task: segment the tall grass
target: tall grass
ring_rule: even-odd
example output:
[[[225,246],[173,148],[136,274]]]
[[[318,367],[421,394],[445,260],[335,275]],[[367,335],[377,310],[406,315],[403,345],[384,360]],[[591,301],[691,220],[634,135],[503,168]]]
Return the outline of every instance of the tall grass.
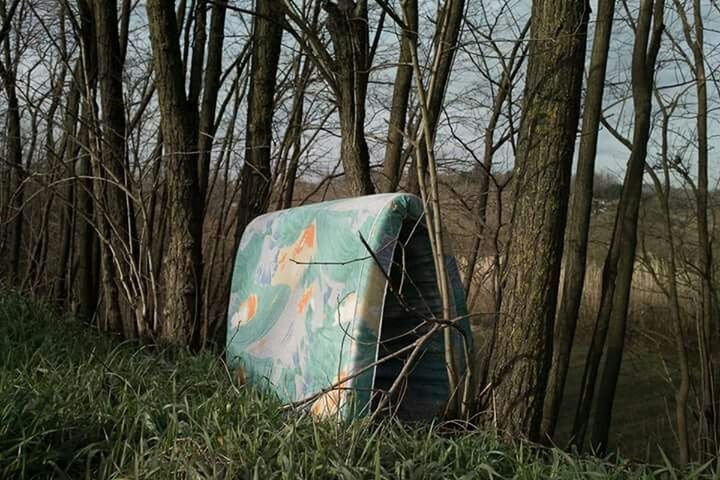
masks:
[[[505,443],[479,431],[451,429],[448,425],[412,426],[389,421],[372,425],[362,420],[349,424],[318,423],[299,412],[283,412],[276,401],[245,386],[235,386],[221,361],[209,354],[193,355],[181,350],[155,349],[128,342],[120,343],[74,321],[57,317],[43,304],[0,291],[0,478],[124,479],[129,478],[254,478],[258,479],[331,478],[649,478],[681,475],[668,467],[656,467],[573,457],[560,451],[533,447],[521,442]],[[710,465],[684,473],[699,478],[712,476]]]

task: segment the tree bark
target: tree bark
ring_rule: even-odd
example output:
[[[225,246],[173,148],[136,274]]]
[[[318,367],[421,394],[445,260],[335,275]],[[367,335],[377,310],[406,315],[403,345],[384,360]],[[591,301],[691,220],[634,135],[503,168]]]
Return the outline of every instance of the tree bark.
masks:
[[[564,391],[568,367],[573,344],[584,283],[592,200],[595,163],[609,48],[614,14],[615,0],[599,0],[583,113],[581,136],[574,188],[565,238],[564,278],[556,320],[552,364],[545,401],[542,430],[543,436],[549,439],[553,437]]]
[[[200,119],[198,137],[198,145],[199,157],[198,164],[199,192],[204,208],[207,192],[210,166],[211,152],[214,141],[215,131],[215,119],[218,94],[220,87],[220,76],[222,72],[222,63],[226,10],[227,6],[217,3],[213,3],[211,17],[204,83],[200,113]]]
[[[592,441],[592,446],[602,452],[606,447],[617,380],[622,360],[628,308],[637,240],[637,224],[642,188],[642,182],[651,123],[651,104],[655,65],[663,28],[664,0],[641,0],[632,60],[632,86],[635,111],[632,148],[609,249],[604,265],[600,306],[583,377],[582,387],[574,428],[574,441],[581,447],[586,431],[603,347],[607,338],[607,349],[602,376],[599,386]]]
[[[497,338],[490,363],[490,383],[488,408],[493,408],[492,416],[500,430],[511,435],[522,435],[536,441],[539,437],[544,395],[551,360],[553,325],[563,245],[563,237],[573,154],[580,109],[581,88],[584,66],[588,3],[571,0],[535,0],[532,7],[531,38],[535,39],[529,49],[523,113],[514,177],[514,206],[510,229],[504,294],[497,326]]]
[[[235,238],[237,244],[245,228],[252,219],[266,211],[271,191],[271,165],[272,119],[274,109],[276,78],[282,39],[282,28],[280,20],[285,9],[279,0],[257,0],[256,5],[256,14],[253,19],[253,39],[251,66],[251,73],[248,102],[247,121],[248,130],[245,148],[245,160],[242,171],[242,179]]]
[[[162,277],[164,286],[164,306],[159,335],[161,341],[174,344],[189,344],[199,325],[198,321],[201,278],[201,214],[199,206],[201,202],[197,166],[197,132],[194,128],[197,124],[197,111],[192,108],[184,89],[184,70],[178,38],[178,28],[173,0],[147,0],[147,9],[163,135],[164,159],[166,166],[167,220],[169,235]]]
[[[7,22],[8,30],[2,38],[2,60],[0,60],[0,74],[7,99],[5,156],[10,169],[7,192],[8,196],[5,217],[0,219],[3,223],[7,223],[10,234],[9,243],[9,264],[8,279],[11,285],[18,286],[20,281],[20,261],[23,230],[24,172],[22,154],[21,121],[19,103],[16,88],[16,62],[11,53],[11,38],[9,34],[10,24],[17,2],[15,3],[10,11],[3,12]],[[6,240],[0,237],[0,246],[4,246]],[[5,11],[5,1],[1,5]]]
[[[696,117],[698,160],[698,176],[696,192],[696,206],[698,247],[697,258],[700,281],[700,290],[698,312],[698,318],[701,361],[703,365],[701,376],[701,397],[703,418],[701,422],[703,455],[709,459],[716,453],[720,439],[720,415],[714,382],[717,367],[715,363],[713,352],[718,336],[717,325],[714,319],[715,305],[713,291],[713,276],[712,253],[708,220],[708,105],[707,80],[705,71],[704,36],[704,27],[700,0],[693,0],[694,30],[690,24],[684,7],[678,0],[674,2],[682,22],[685,39],[693,54],[693,71],[697,101],[697,113]]]
[[[395,192],[402,176],[402,168],[404,164],[402,155],[409,100],[412,84],[413,73],[412,62],[412,48],[417,44],[418,22],[418,9],[417,0],[406,0],[404,9],[406,24],[401,33],[401,49],[397,67],[388,126],[387,142],[383,166],[383,176],[380,190],[385,193]]]
[[[133,318],[134,308],[126,308],[125,304],[134,300],[122,296],[122,278],[129,276],[137,262],[137,241],[134,237],[134,211],[132,199],[128,192],[131,187],[126,166],[126,122],[122,80],[123,62],[119,38],[117,12],[117,0],[95,0],[93,7],[95,26],[99,92],[101,101],[100,134],[100,162],[93,162],[96,201],[98,210],[97,220],[101,235],[101,270],[103,287],[104,319],[109,330],[121,334],[126,338],[136,337],[144,331],[143,318]]]
[[[327,1],[323,4],[328,16],[327,27],[331,37],[335,53],[334,63],[341,136],[341,157],[347,182],[353,195],[365,195],[374,193],[375,189],[371,180],[370,171],[369,151],[365,135],[365,121],[367,89],[369,68],[369,50],[367,0],[354,1],[346,0],[337,4]]]

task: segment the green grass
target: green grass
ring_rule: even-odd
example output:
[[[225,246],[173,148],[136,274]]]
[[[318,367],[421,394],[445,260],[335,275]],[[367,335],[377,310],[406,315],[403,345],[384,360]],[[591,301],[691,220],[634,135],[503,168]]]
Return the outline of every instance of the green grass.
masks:
[[[61,319],[41,303],[0,292],[0,478],[69,478],[73,479],[142,478],[288,478],[402,478],[645,478],[685,476],[665,468],[574,457],[557,450],[538,449],[521,442],[501,443],[494,436],[477,431],[452,431],[446,426],[413,427],[392,422],[372,425],[362,420],[349,425],[315,422],[299,412],[283,412],[277,402],[247,387],[235,387],[221,361],[209,354],[195,355],[179,350],[154,349],[127,342],[121,343],[68,319]],[[713,478],[709,466],[684,473],[691,476]]]

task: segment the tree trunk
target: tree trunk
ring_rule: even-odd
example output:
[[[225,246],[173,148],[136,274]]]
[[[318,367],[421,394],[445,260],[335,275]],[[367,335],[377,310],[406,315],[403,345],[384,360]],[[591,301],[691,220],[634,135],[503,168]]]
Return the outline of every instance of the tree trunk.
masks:
[[[387,142],[383,167],[383,176],[380,190],[386,193],[395,192],[402,176],[402,168],[404,164],[402,155],[410,92],[411,91],[413,74],[411,50],[417,43],[418,21],[418,9],[417,0],[407,0],[404,7],[406,23],[401,35],[401,48],[395,80],[388,127]]]
[[[539,436],[545,388],[551,360],[553,325],[563,245],[563,236],[573,154],[580,108],[581,89],[584,66],[588,3],[571,0],[535,0],[532,7],[531,38],[536,39],[529,48],[523,115],[514,176],[514,207],[510,230],[504,294],[497,326],[497,340],[490,363],[490,401],[486,403],[498,428],[511,435],[523,435],[535,441]]]
[[[10,169],[8,187],[7,191],[9,200],[6,212],[6,218],[0,220],[7,223],[10,234],[9,243],[9,266],[8,279],[11,285],[18,286],[20,281],[20,262],[23,226],[24,181],[25,177],[22,158],[22,146],[20,109],[16,89],[16,63],[11,54],[11,36],[7,35],[3,40],[3,58],[0,62],[0,75],[7,98],[6,129],[6,141],[5,150],[6,160]],[[0,238],[0,243],[4,243],[4,239]]]
[[[104,304],[104,318],[109,330],[121,334],[126,338],[133,338],[144,331],[143,318],[133,318],[135,308],[123,305],[134,300],[128,297],[123,300],[121,281],[123,277],[128,277],[137,263],[137,242],[134,238],[134,207],[129,193],[130,185],[126,163],[126,123],[122,79],[123,67],[118,29],[117,0],[95,0],[93,7],[95,22],[98,80],[101,103],[100,134],[100,162],[94,162],[95,192],[98,210],[98,227],[101,232],[101,264]]]
[[[365,195],[375,193],[370,174],[369,153],[365,135],[365,119],[367,88],[369,68],[367,0],[354,1],[347,0],[337,4],[326,1],[324,8],[328,15],[327,25],[332,41],[335,55],[334,63],[340,121],[341,141],[341,154],[346,180],[353,195]]]
[[[77,181],[78,223],[79,238],[78,243],[78,309],[77,314],[80,320],[90,323],[94,320],[99,302],[98,277],[96,263],[97,236],[94,227],[95,210],[92,189],[93,182],[88,177],[92,177],[92,170],[89,150],[90,146],[88,126],[91,122],[90,101],[87,97],[83,101],[80,128],[78,133],[79,155],[77,161],[79,175],[86,178]],[[87,79],[92,82],[92,78]]]
[[[296,79],[292,113],[290,119],[290,123],[286,137],[289,144],[287,148],[289,158],[288,163],[283,180],[283,188],[280,195],[279,204],[279,208],[284,209],[291,207],[294,193],[294,189],[300,158],[302,151],[304,100],[307,84],[312,71],[312,63],[306,59],[300,72]]]
[[[80,38],[82,70],[74,81],[81,93],[81,114],[77,139],[77,172],[82,178],[75,182],[78,206],[78,282],[78,317],[87,323],[95,321],[100,297],[99,252],[98,236],[95,227],[98,214],[94,204],[92,160],[94,149],[90,139],[90,126],[94,123],[93,114],[97,109],[95,105],[95,93],[98,75],[96,45],[95,24],[90,6],[86,0],[78,0],[80,27]]]
[[[680,369],[679,374],[680,378],[675,395],[676,405],[675,412],[680,464],[684,465],[688,463],[690,456],[689,431],[687,408],[690,390],[690,375],[688,354],[685,343],[685,334],[683,326],[678,287],[677,258],[674,236],[672,226],[672,215],[670,200],[672,189],[670,173],[670,161],[668,151],[669,142],[668,137],[671,116],[676,103],[669,108],[659,104],[662,111],[661,158],[663,178],[662,182],[656,172],[649,166],[645,169],[651,177],[659,200],[663,217],[664,229],[669,247],[669,268],[667,274],[668,289],[662,287],[656,272],[652,272],[668,300],[671,319],[675,330],[675,344]]]
[[[178,28],[173,0],[147,0],[147,10],[164,144],[164,161],[166,165],[167,219],[169,235],[163,271],[164,295],[164,306],[159,335],[160,341],[176,344],[189,344],[198,327],[198,321],[201,278],[201,227],[200,195],[197,165],[197,131],[193,127],[197,125],[197,111],[193,109],[185,94],[183,64],[178,39]]]
[[[72,255],[75,233],[76,216],[75,211],[77,207],[75,181],[72,177],[76,174],[74,163],[79,153],[79,146],[77,138],[81,93],[81,76],[84,69],[81,58],[76,63],[71,73],[70,87],[63,117],[63,135],[60,151],[56,153],[60,169],[69,180],[64,188],[65,196],[60,225],[62,232],[60,252],[59,267],[53,286],[53,298],[57,304],[63,308],[68,308],[73,266]]]
[[[205,69],[204,89],[203,90],[198,137],[198,149],[199,153],[198,172],[200,195],[204,208],[207,192],[210,166],[211,152],[214,141],[215,131],[215,119],[217,99],[220,86],[220,76],[222,72],[222,63],[226,6],[217,3],[213,3],[211,18],[208,47],[208,54]]]
[[[717,325],[714,319],[715,305],[713,291],[713,276],[712,251],[708,222],[708,106],[707,81],[705,70],[704,37],[704,27],[700,0],[693,0],[694,36],[683,5],[679,1],[675,0],[675,5],[682,22],[685,39],[693,54],[693,72],[695,79],[697,102],[696,126],[697,130],[698,166],[698,176],[696,192],[696,204],[698,247],[697,258],[700,281],[700,290],[698,312],[698,318],[701,361],[703,365],[701,376],[701,397],[703,417],[701,421],[702,452],[708,459],[718,452],[720,419],[714,382],[716,367],[713,352],[718,336]]]
[[[597,374],[604,344],[607,338],[607,349],[602,376],[599,386],[592,441],[593,447],[602,451],[606,447],[617,380],[622,360],[637,237],[637,224],[642,188],[642,182],[651,123],[651,99],[656,59],[660,44],[663,25],[664,0],[641,0],[632,60],[632,79],[633,101],[635,109],[632,149],[609,249],[604,266],[600,307],[583,377],[582,388],[574,429],[574,441],[582,447],[592,402]]]
[[[435,51],[432,68],[433,80],[428,87],[428,120],[431,138],[429,143],[433,144],[443,106],[462,26],[465,10],[465,0],[446,0],[438,14]],[[419,193],[419,186],[417,169],[411,169],[408,184],[408,191],[415,193]],[[423,165],[427,165],[427,150],[424,145],[428,140],[423,136],[417,146],[420,157],[417,161]]]
[[[235,238],[237,244],[246,226],[252,219],[266,211],[271,191],[271,163],[272,121],[275,97],[276,77],[281,47],[282,29],[280,19],[283,14],[283,4],[278,0],[257,0],[256,5],[256,14],[253,18],[253,38],[250,85],[249,90],[247,118],[248,131],[245,148],[245,160],[242,171],[242,179]]]
[[[542,430],[543,436],[550,439],[554,436],[556,424],[560,409],[577,322],[584,284],[593,189],[595,162],[609,48],[614,14],[615,0],[599,0],[590,66],[587,83],[577,167],[565,241],[564,276],[555,327],[553,357],[545,401]]]

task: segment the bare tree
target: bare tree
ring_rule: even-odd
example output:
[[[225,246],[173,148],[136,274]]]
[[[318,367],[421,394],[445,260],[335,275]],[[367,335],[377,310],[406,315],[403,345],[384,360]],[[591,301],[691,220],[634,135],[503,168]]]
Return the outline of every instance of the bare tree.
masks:
[[[702,410],[703,418],[701,435],[703,439],[702,452],[709,458],[713,458],[720,443],[720,412],[718,406],[718,394],[714,390],[714,378],[717,370],[713,356],[718,335],[718,324],[715,318],[716,308],[713,291],[714,287],[712,257],[708,221],[708,155],[709,151],[708,138],[708,104],[707,81],[705,69],[704,36],[704,28],[701,1],[692,0],[692,8],[693,26],[689,20],[686,11],[685,1],[673,0],[682,23],[685,40],[692,53],[692,61],[690,65],[695,82],[697,101],[696,126],[697,130],[698,170],[697,186],[695,190],[696,204],[698,248],[697,259],[700,281],[700,291],[698,313],[698,323],[701,334],[699,339],[702,368]]]
[[[565,233],[564,262],[564,272],[561,298],[559,302],[554,335],[553,358],[544,408],[542,432],[545,437],[552,438],[560,409],[575,333],[584,284],[595,170],[595,163],[609,48],[614,16],[615,0],[599,0],[590,65],[588,74],[578,159],[567,229]]]
[[[599,384],[592,442],[593,447],[602,450],[606,447],[617,380],[622,360],[627,322],[627,314],[637,240],[638,213],[642,191],[642,182],[651,124],[652,94],[654,82],[655,66],[663,31],[664,0],[643,0],[640,5],[636,28],[632,62],[632,84],[634,111],[634,123],[632,148],[609,249],[603,269],[603,281],[600,305],[583,377],[581,394],[574,424],[574,442],[581,446],[584,440],[597,381],[597,374],[606,340],[607,346],[603,371]]]
[[[676,98],[670,105],[665,105],[656,87],[655,96],[662,113],[661,134],[660,170],[662,179],[651,165],[646,165],[646,171],[651,178],[660,203],[663,219],[664,232],[667,238],[668,247],[669,266],[665,281],[661,280],[657,271],[652,271],[653,276],[661,287],[668,300],[671,319],[675,330],[675,344],[680,370],[678,383],[675,397],[676,405],[675,413],[679,452],[679,459],[681,464],[687,464],[690,458],[689,424],[688,417],[688,402],[691,384],[689,360],[683,324],[678,283],[678,259],[670,202],[672,193],[671,174],[672,163],[669,150],[669,134],[671,118],[678,105]],[[652,267],[653,262],[646,262]]]
[[[589,5],[585,2],[534,0],[531,21],[531,38],[535,39],[529,49],[523,113],[513,183],[514,202],[504,282],[504,294],[497,326],[494,348],[491,353],[488,398],[484,403],[500,429],[535,439],[539,438],[545,387],[551,359],[553,323],[560,270],[560,263],[572,161],[579,114]]]
[[[493,99],[489,119],[483,135],[483,152],[482,159],[477,159],[479,166],[478,199],[474,209],[478,227],[470,254],[464,285],[467,297],[470,298],[472,282],[480,253],[481,245],[486,232],[487,215],[493,165],[493,160],[497,151],[512,135],[503,135],[499,140],[495,139],[499,123],[507,101],[511,93],[526,56],[527,50],[527,45],[524,41],[530,26],[529,20],[523,28],[507,59],[502,58],[500,47],[490,39],[494,51],[502,60],[502,72]],[[498,184],[494,181],[496,189]],[[474,34],[475,28],[471,28]]]
[[[245,148],[245,160],[242,173],[240,201],[235,239],[238,243],[244,229],[251,220],[266,211],[271,194],[271,162],[272,122],[274,107],[276,79],[282,36],[282,21],[284,6],[277,0],[260,1],[256,2],[256,13],[253,19],[253,27],[251,72],[247,117],[248,132]]]
[[[12,36],[9,35],[16,10],[20,2],[15,0],[7,10],[6,0],[0,2],[0,15],[3,22],[1,39],[2,49],[0,63],[0,76],[7,99],[7,121],[5,154],[10,170],[10,177],[6,189],[8,198],[2,203],[7,203],[3,220],[4,224],[10,225],[9,260],[9,279],[11,283],[18,283],[20,274],[20,263],[23,227],[24,180],[25,176],[23,167],[20,108],[17,92],[16,82],[18,60],[18,51],[13,51]],[[3,234],[0,238],[0,253],[4,250],[6,240]]]
[[[404,24],[401,28],[401,48],[394,85],[390,114],[388,124],[387,143],[383,165],[383,178],[381,182],[383,192],[392,192],[396,190],[402,175],[404,137],[408,114],[408,109],[413,76],[412,57],[411,48],[417,48],[418,20],[418,7],[417,0],[406,0],[403,10],[405,13]]]
[[[328,1],[324,3],[324,8],[328,15],[327,27],[332,39],[334,53],[333,68],[338,99],[338,108],[340,119],[341,141],[341,155],[346,177],[351,186],[351,190],[355,195],[372,194],[375,190],[370,177],[369,153],[365,133],[365,115],[368,79],[370,64],[369,49],[367,0],[346,0],[336,4]]]
[[[216,128],[216,110],[222,70],[225,19],[227,7],[223,4],[213,3],[212,8],[209,40],[207,46],[207,59],[205,67],[205,76],[200,115],[198,146],[199,154],[198,172],[200,196],[205,206],[209,177],[211,152]]]
[[[103,320],[109,330],[122,333],[128,339],[144,333],[144,318],[134,318],[135,308],[123,308],[121,288],[119,284],[137,262],[137,241],[135,237],[135,218],[132,198],[129,191],[130,186],[126,165],[126,125],[122,77],[123,71],[118,25],[116,0],[97,0],[92,5],[95,23],[97,60],[98,72],[98,81],[101,101],[99,147],[100,155],[93,164],[95,183],[94,191],[99,213],[96,218],[101,238],[101,266],[104,306]]]
[[[85,0],[78,0],[78,21],[76,27],[80,45],[80,67],[73,83],[81,93],[81,101],[79,125],[76,147],[77,156],[75,172],[83,179],[75,183],[77,199],[78,233],[78,314],[82,320],[90,322],[95,318],[99,303],[100,293],[97,287],[100,282],[99,241],[95,228],[96,209],[94,204],[92,163],[91,158],[95,149],[90,139],[90,129],[94,122],[94,114],[96,110],[94,93],[96,89],[98,76],[96,45],[95,24],[90,4]]]
[[[446,0],[439,9],[435,37],[435,50],[430,70],[432,80],[427,87],[428,93],[427,107],[428,113],[427,120],[431,137],[427,139],[422,135],[416,147],[419,155],[419,159],[422,164],[428,165],[427,152],[424,143],[434,143],[446,93],[462,29],[465,9],[465,0]],[[417,176],[419,171],[412,168],[408,184],[408,190],[415,193],[419,193],[419,181]],[[418,82],[423,81],[419,77]]]
[[[164,289],[164,306],[159,338],[170,343],[188,344],[198,326],[201,270],[201,218],[199,206],[201,202],[197,164],[197,133],[194,128],[197,124],[197,111],[192,108],[185,91],[184,80],[185,76],[178,38],[178,25],[172,0],[148,0],[147,9],[163,135],[164,161],[166,165],[167,217],[169,236],[163,271]]]

